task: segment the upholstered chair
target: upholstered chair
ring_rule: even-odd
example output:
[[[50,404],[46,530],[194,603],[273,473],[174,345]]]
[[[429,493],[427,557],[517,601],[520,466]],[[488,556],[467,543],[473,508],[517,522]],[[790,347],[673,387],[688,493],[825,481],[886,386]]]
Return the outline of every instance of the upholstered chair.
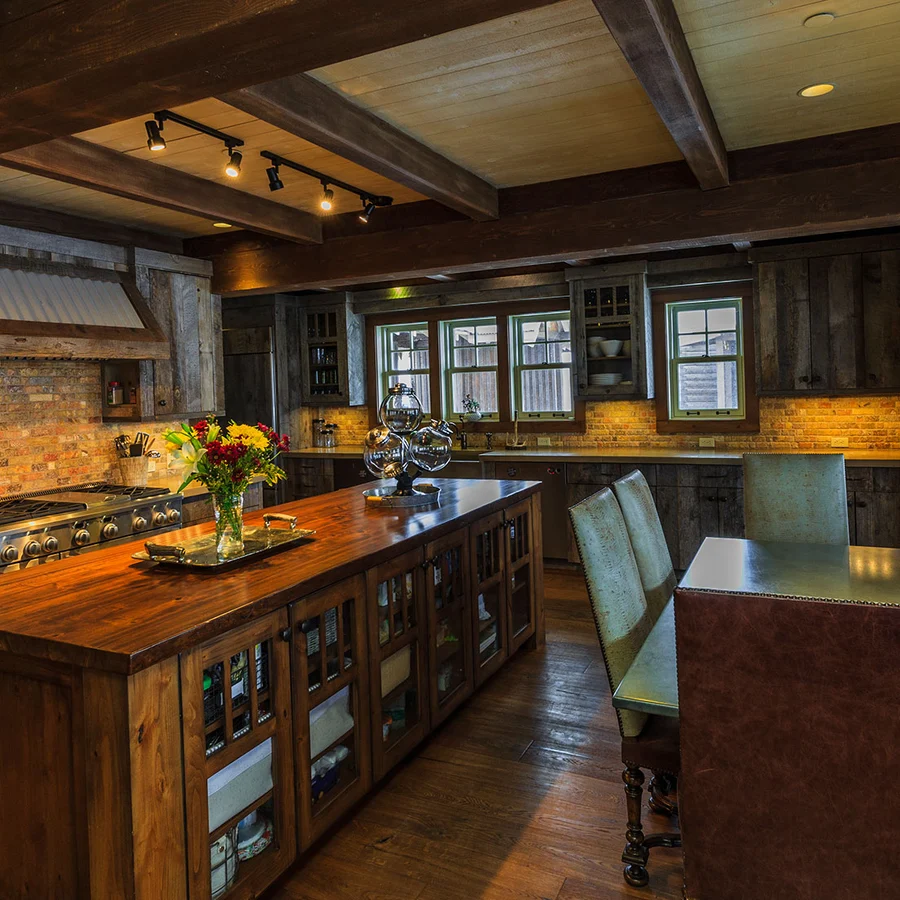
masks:
[[[613,489],[624,519],[628,535],[634,554],[652,621],[656,621],[671,598],[677,582],[669,550],[653,497],[645,477],[638,469],[613,483]]]
[[[743,455],[743,486],[745,533],[747,539],[768,541],[849,545],[849,535],[844,454],[781,454],[749,453]]]
[[[653,624],[624,518],[612,490],[606,488],[570,508],[569,512],[584,570],[587,588],[612,694],[616,690],[637,655]],[[648,884],[647,861],[652,846],[680,846],[679,835],[644,835],[641,817],[643,769],[675,778],[680,767],[678,720],[629,710],[615,709],[621,736],[628,821],[623,856],[625,880],[634,887]]]

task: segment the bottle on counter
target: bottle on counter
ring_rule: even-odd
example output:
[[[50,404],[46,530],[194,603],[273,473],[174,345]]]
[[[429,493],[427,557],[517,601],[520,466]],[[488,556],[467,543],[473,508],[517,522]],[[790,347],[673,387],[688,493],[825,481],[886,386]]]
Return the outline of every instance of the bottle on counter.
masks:
[[[117,381],[109,381],[107,388],[107,404],[110,406],[115,406],[123,404],[124,400],[124,392],[121,383]]]

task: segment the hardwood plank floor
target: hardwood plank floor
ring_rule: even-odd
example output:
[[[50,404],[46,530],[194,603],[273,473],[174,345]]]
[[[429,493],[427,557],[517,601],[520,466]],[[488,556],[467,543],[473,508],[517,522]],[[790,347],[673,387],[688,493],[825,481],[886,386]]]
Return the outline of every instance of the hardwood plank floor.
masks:
[[[538,652],[522,651],[444,725],[327,839],[269,895],[270,900],[615,900],[619,898],[681,898],[682,864],[679,850],[656,849],[650,854],[650,887],[638,890],[624,885],[620,857],[624,845],[625,809],[618,729],[610,703],[606,677],[581,573],[574,569],[553,569],[546,572],[547,648]],[[668,823],[645,809],[645,831],[668,830]]]

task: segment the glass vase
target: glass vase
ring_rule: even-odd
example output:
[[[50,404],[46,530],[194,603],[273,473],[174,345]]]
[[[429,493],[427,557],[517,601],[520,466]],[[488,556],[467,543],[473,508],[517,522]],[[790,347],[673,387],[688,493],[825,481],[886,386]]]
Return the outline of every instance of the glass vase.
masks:
[[[244,549],[243,534],[243,494],[212,494],[215,515],[216,531],[216,546],[218,558],[222,561],[242,554]]]

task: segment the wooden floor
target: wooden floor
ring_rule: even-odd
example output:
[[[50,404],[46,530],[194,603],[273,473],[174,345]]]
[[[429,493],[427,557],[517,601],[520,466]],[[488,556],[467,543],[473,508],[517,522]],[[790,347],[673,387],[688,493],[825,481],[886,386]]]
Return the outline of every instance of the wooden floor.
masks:
[[[272,900],[565,900],[608,900],[612,898],[681,898],[681,851],[660,849],[651,852],[649,888],[627,888],[621,877],[625,816],[618,732],[609,700],[606,678],[580,571],[548,570],[546,579],[547,645],[543,651],[520,653],[440,729],[326,841],[270,895]],[[646,812],[645,831],[668,830],[666,820]]]

